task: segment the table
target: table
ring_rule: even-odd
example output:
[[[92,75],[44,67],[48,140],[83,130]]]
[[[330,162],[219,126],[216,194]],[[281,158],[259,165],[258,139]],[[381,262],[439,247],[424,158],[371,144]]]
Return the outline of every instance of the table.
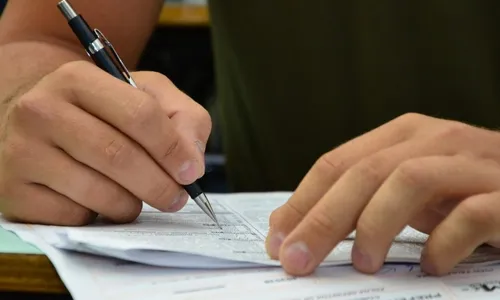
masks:
[[[15,235],[0,228],[0,292],[22,292],[52,294],[69,294],[50,261],[41,251],[31,245],[24,242]]]

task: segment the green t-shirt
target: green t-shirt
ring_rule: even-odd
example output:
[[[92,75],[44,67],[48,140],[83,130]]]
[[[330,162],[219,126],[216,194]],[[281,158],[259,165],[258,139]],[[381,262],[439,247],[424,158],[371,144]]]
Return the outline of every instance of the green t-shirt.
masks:
[[[455,119],[487,127],[499,127],[500,120],[500,1],[450,0],[401,1],[321,0],[316,1],[268,0],[241,1],[209,0],[217,78],[217,92],[224,147],[226,152],[228,178],[235,191],[293,190],[317,158],[323,153],[348,140],[407,112],[417,112],[438,117]]]

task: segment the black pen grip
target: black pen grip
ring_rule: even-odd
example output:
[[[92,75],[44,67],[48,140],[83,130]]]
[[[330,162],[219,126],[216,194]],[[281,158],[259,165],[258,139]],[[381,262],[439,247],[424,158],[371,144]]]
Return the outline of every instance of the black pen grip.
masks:
[[[183,187],[192,199],[196,198],[197,197],[201,194],[203,193],[203,192],[199,185],[196,182],[189,185],[183,185]]]

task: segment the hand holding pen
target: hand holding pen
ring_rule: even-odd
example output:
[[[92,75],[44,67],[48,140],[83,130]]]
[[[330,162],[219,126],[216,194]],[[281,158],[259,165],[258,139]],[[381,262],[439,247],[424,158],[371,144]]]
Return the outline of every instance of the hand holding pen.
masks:
[[[120,223],[133,221],[140,214],[143,201],[162,211],[177,211],[187,203],[189,193],[198,200],[204,210],[211,214],[211,209],[203,194],[195,182],[204,172],[203,146],[207,141],[211,127],[210,117],[202,107],[180,91],[165,76],[151,72],[135,72],[130,75],[119,58],[109,47],[108,42],[98,30],[91,30],[81,17],[73,11],[67,2],[62,1],[60,7],[81,42],[91,42],[78,54],[84,54],[87,50],[95,63],[84,60],[65,63],[44,77],[23,94],[12,98],[3,133],[0,172],[2,180],[0,211],[9,219],[24,222],[58,225],[81,225],[89,223],[98,214],[114,222]],[[68,26],[61,17],[61,26]]]
[[[137,86],[125,65],[112,45],[102,33],[97,29],[92,30],[81,15],[77,14],[67,0],[63,0],[57,5],[67,20],[69,25],[84,48],[87,53],[93,60],[97,66],[116,78],[126,82],[137,88]],[[208,216],[220,227],[217,220],[214,212],[208,199],[196,182],[192,182],[192,178],[183,178],[183,172],[191,173],[186,177],[197,174],[195,169],[194,162],[185,157],[185,161],[175,172],[180,170],[178,182],[190,183],[182,186],[189,195]],[[183,156],[182,149],[179,149],[176,141],[182,138],[178,136],[174,140],[175,144],[171,144],[170,147],[164,148],[167,153],[166,155],[159,153],[158,159],[161,160],[168,155],[170,149],[177,150],[179,156]],[[175,131],[174,127],[169,129]],[[169,130],[165,126],[164,130]]]

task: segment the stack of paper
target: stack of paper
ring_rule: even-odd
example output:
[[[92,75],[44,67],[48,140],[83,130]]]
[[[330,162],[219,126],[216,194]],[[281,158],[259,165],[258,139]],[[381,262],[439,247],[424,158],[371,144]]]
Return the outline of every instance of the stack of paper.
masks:
[[[260,194],[237,194],[209,195],[223,230],[219,229],[195,204],[189,203],[182,211],[172,214],[158,212],[150,207],[145,207],[141,215],[134,223],[123,225],[107,224],[101,220],[92,225],[80,228],[13,224],[0,220],[1,226],[16,233],[22,238],[36,245],[49,256],[75,299],[141,299],[147,291],[147,298],[193,299],[212,294],[224,299],[411,299],[398,297],[412,290],[416,295],[423,292],[452,295],[450,288],[444,288],[447,279],[426,278],[414,263],[418,263],[427,236],[408,227],[397,237],[388,255],[387,261],[407,264],[394,266],[388,265],[376,276],[360,275],[348,266],[331,266],[349,264],[353,235],[340,244],[328,257],[315,275],[305,278],[294,278],[283,273],[277,262],[269,259],[264,247],[270,213],[288,199],[290,193],[264,193]],[[476,274],[479,281],[494,274],[500,278],[500,268],[490,266],[500,260],[500,250],[489,247],[479,249],[456,270],[472,264],[474,269],[467,271]],[[245,289],[253,294],[241,294]],[[441,299],[460,299],[440,296]],[[364,284],[360,290],[360,278]]]

